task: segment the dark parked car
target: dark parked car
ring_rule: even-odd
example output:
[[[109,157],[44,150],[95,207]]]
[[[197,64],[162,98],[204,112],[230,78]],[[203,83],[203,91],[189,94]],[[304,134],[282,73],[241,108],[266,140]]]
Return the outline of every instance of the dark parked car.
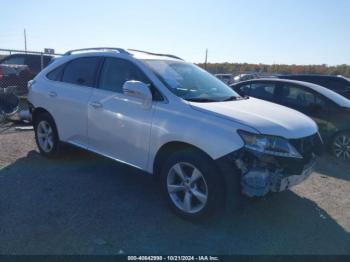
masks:
[[[49,64],[53,57],[47,55],[23,54],[14,54],[3,58],[0,62],[0,87],[3,88],[16,86],[16,92],[19,94],[25,93],[27,90],[27,85],[28,81],[34,78],[41,70]]]
[[[32,75],[29,70],[28,66],[24,65],[12,65],[0,64],[0,88],[2,88],[2,89],[9,88],[13,89],[16,94],[17,95],[21,95],[21,94],[26,92],[27,88],[26,87],[28,81],[32,79]],[[0,89],[0,94],[2,90]]]
[[[48,55],[42,55],[44,56],[33,54],[14,54],[6,57],[1,60],[0,59],[0,64],[11,65],[27,65],[30,71],[34,76],[38,74],[41,70],[43,68],[47,66],[50,62],[53,57]]]
[[[52,61],[53,57],[48,55],[22,54],[13,54],[0,60],[0,122],[19,111],[26,109],[26,103],[20,103],[20,100],[18,96],[26,96],[28,92],[27,83],[31,80],[45,67]]]
[[[277,77],[279,78],[286,79],[295,80],[313,83],[319,85],[320,85],[340,94],[350,99],[350,79],[342,76],[328,75],[281,75]]]
[[[325,143],[336,157],[350,161],[350,100],[326,88],[311,83],[291,80],[277,79],[258,79],[256,80],[251,80],[238,83],[230,86],[242,96],[250,96],[280,104],[297,110],[311,117],[318,124],[320,133]]]

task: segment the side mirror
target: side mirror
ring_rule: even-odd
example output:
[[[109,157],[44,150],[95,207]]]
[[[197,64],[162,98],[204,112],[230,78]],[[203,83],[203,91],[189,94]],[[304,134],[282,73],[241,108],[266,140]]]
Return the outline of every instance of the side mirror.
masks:
[[[126,81],[123,85],[123,93],[128,96],[140,99],[142,103],[145,108],[149,108],[151,106],[152,102],[152,94],[147,84],[143,83],[143,82],[131,80],[132,81]]]

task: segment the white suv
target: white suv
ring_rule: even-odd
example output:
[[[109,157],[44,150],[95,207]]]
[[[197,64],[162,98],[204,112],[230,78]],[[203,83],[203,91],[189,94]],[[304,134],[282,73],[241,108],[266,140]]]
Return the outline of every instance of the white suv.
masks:
[[[198,67],[172,55],[157,54],[141,51],[116,48],[90,48],[70,51],[47,67],[29,84],[29,100],[38,148],[43,155],[50,157],[57,155],[62,142],[71,144],[143,170],[159,178],[166,198],[172,208],[179,214],[187,218],[201,218],[223,206],[227,199],[239,199],[241,193],[248,196],[262,196],[271,191],[276,192],[282,191],[306,179],[312,171],[316,156],[320,149],[322,142],[319,137],[316,124],[308,117],[298,112],[279,105],[248,97],[241,97],[221,81]]]

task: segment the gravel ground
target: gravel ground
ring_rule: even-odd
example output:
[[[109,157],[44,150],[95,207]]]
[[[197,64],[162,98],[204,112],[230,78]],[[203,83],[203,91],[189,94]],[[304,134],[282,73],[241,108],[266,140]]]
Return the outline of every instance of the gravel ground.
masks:
[[[34,142],[32,131],[15,131],[9,122],[0,128],[0,254],[187,254],[350,254],[350,164],[338,161],[330,156],[325,156],[320,159],[316,170],[307,181],[289,191],[245,203],[237,209],[227,211],[225,215],[213,221],[193,224],[178,218],[168,209],[162,200],[157,185],[152,178],[132,168],[79,150],[68,150],[63,158],[49,161],[39,155]]]

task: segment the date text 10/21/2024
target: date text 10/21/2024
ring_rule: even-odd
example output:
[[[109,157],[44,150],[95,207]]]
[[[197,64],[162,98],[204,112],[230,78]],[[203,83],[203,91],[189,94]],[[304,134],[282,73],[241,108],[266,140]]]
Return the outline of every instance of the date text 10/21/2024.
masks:
[[[127,259],[129,261],[220,261],[219,257],[215,256],[128,256]]]

